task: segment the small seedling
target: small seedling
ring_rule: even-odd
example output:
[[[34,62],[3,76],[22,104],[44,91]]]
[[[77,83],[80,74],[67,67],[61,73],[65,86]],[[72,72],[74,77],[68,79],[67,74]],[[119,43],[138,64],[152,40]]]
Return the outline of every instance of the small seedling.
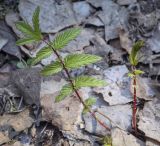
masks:
[[[136,133],[137,133],[137,120],[136,122],[137,118],[136,116],[137,108],[137,86],[136,88],[137,84],[137,76],[142,74],[145,73],[141,70],[136,69],[136,65],[137,66],[139,61],[138,54],[139,50],[144,46],[144,42],[143,41],[140,41],[136,42],[133,46],[132,50],[129,56],[129,60],[131,65],[131,72],[127,75],[133,79],[133,86],[132,84],[133,88],[133,107],[132,122],[132,126]]]
[[[75,93],[84,107],[83,114],[87,113],[88,112],[94,117],[99,124],[108,130],[111,130],[106,125],[101,122],[95,114],[95,113],[91,111],[91,106],[96,102],[94,98],[88,98],[87,100],[83,101],[83,99],[80,95],[78,91],[81,87],[88,87],[103,86],[107,84],[102,80],[97,79],[90,76],[78,76],[74,78],[70,75],[70,70],[76,69],[96,62],[101,60],[101,57],[95,55],[87,54],[70,54],[64,58],[60,55],[59,51],[65,47],[69,42],[73,40],[80,34],[81,30],[81,29],[77,27],[68,29],[58,34],[53,41],[49,41],[49,42],[45,40],[41,32],[39,25],[39,17],[40,9],[41,8],[37,7],[33,15],[32,21],[33,25],[34,26],[32,26],[26,22],[17,22],[16,27],[24,34],[24,38],[21,39],[17,41],[17,45],[24,45],[36,42],[40,42],[40,41],[44,42],[47,45],[39,51],[36,56],[36,57],[29,60],[30,65],[34,65],[41,61],[43,59],[50,56],[53,52],[55,54],[57,58],[55,61],[48,65],[43,68],[41,72],[42,75],[47,76],[53,75],[62,71],[64,71],[65,72],[68,79],[68,83],[62,87],[61,91],[60,91],[58,96],[55,97],[55,102],[60,102],[73,93]]]

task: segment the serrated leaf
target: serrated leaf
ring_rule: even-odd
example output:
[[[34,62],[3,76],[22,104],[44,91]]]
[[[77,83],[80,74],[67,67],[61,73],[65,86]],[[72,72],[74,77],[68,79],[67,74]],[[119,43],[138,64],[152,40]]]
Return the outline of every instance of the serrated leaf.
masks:
[[[94,63],[102,59],[101,58],[101,57],[95,55],[85,54],[71,54],[64,58],[64,62],[67,68],[70,69],[78,68],[86,65]]]
[[[88,112],[89,112],[90,107],[96,103],[96,99],[92,97],[91,97],[87,99],[83,102],[85,103],[86,107],[85,106],[82,113],[85,114]]]
[[[40,7],[38,6],[35,10],[33,14],[32,21],[35,32],[37,32],[39,34],[40,33],[39,22],[39,21]]]
[[[140,40],[142,41],[137,41],[133,46],[132,50],[129,56],[130,63],[135,66],[138,64],[138,60],[137,56],[139,51],[144,45],[144,41]]]
[[[91,106],[96,103],[96,99],[93,97],[89,97],[89,98],[84,101],[84,102],[87,106]]]
[[[16,41],[16,45],[18,45],[18,46],[32,43],[35,41],[34,38],[22,38],[24,39],[20,39]]]
[[[60,92],[59,95],[55,98],[55,102],[59,102],[63,100],[64,99],[66,99],[64,98],[72,94],[73,90],[72,86],[68,84],[64,86],[63,87]]]
[[[19,30],[27,36],[35,36],[34,31],[30,25],[26,22],[22,21],[18,21],[20,22],[16,22],[16,26],[18,30]]]
[[[84,115],[89,112],[89,108],[88,107],[84,107],[82,113]]]
[[[132,73],[128,73],[128,77],[133,78],[135,75]]]
[[[37,53],[36,57],[32,58],[30,61],[30,65],[34,65],[43,59],[48,57],[52,54],[53,50],[49,47],[45,47],[43,48]]]
[[[81,31],[80,28],[70,28],[72,29],[68,29],[58,34],[54,40],[52,44],[53,48],[57,50],[60,49],[64,48],[70,41],[74,39],[79,35]]]
[[[91,87],[102,86],[106,85],[106,82],[102,80],[97,79],[89,76],[80,76],[76,78],[75,77],[74,83],[76,88],[78,89],[82,87]]]
[[[139,75],[144,73],[144,71],[140,70],[134,70],[135,75]]]
[[[62,67],[60,62],[57,61],[49,65],[45,66],[41,72],[42,75],[47,76],[52,75],[61,71],[62,69]]]

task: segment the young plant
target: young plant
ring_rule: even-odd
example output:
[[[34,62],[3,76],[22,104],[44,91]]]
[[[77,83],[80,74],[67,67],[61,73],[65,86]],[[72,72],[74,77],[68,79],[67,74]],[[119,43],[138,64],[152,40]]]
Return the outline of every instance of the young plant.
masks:
[[[133,85],[132,83],[133,89],[133,106],[132,121],[132,126],[136,133],[137,133],[137,123],[136,119],[137,120],[136,116],[137,106],[137,86],[136,88],[137,84],[137,76],[144,73],[142,70],[137,70],[136,67],[137,66],[139,61],[138,54],[139,50],[144,46],[144,42],[143,41],[140,41],[136,42],[133,46],[133,47],[129,56],[129,60],[131,65],[131,72],[127,75],[133,79]]]
[[[67,56],[63,58],[62,57],[59,53],[60,50],[66,46],[69,42],[73,40],[80,34],[81,30],[80,28],[74,28],[68,29],[58,34],[54,40],[49,42],[45,40],[41,32],[39,25],[39,17],[40,9],[38,6],[35,11],[32,19],[33,27],[29,24],[26,22],[17,22],[16,27],[24,34],[24,38],[17,41],[17,45],[23,45],[35,42],[43,41],[46,45],[45,47],[40,50],[37,54],[35,58],[33,58],[29,61],[30,65],[34,65],[41,61],[43,59],[49,56],[53,53],[56,55],[57,59],[52,63],[44,67],[41,72],[42,75],[47,76],[53,75],[62,71],[64,71],[65,72],[68,79],[68,83],[64,86],[62,88],[58,96],[56,97],[55,98],[55,102],[59,102],[69,96],[73,93],[75,93],[84,107],[83,113],[89,112],[96,120],[99,124],[108,130],[111,130],[104,123],[99,120],[95,113],[91,111],[90,107],[96,102],[94,98],[88,98],[87,100],[83,101],[83,99],[80,95],[78,91],[81,87],[88,87],[103,86],[107,84],[102,80],[99,80],[90,76],[78,76],[74,78],[70,75],[70,70],[79,68],[96,62],[102,59],[101,58],[101,57],[95,55],[87,54],[70,54]]]

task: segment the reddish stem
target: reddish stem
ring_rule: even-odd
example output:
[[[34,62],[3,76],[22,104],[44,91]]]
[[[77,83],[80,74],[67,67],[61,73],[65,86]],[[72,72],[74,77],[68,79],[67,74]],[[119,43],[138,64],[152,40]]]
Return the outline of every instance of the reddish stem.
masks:
[[[133,67],[133,72],[134,76],[133,81],[133,108],[132,113],[133,111],[132,116],[132,123],[133,121],[132,126],[135,131],[136,134],[137,132],[137,119],[136,115],[137,109],[137,95],[136,84],[137,86],[136,79],[136,74],[134,73],[135,67]]]
[[[75,93],[79,99],[80,101],[83,105],[85,107],[89,109],[89,113],[91,114],[94,119],[95,117],[95,119],[101,126],[110,131],[110,128],[107,126],[102,122],[98,119],[94,112],[93,112],[88,108],[79,94],[77,89],[75,87],[70,75],[68,70],[65,65],[62,59],[61,58],[61,57],[58,53],[49,43],[44,40],[43,40],[47,45],[51,47],[53,51],[61,63],[65,72],[67,75],[69,81],[72,86],[73,89]]]

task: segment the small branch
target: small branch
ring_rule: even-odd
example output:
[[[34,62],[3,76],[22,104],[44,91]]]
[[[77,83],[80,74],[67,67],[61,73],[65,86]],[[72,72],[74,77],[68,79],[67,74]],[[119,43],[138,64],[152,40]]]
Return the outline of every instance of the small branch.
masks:
[[[112,121],[113,120],[101,112],[97,110],[94,112],[96,112],[104,117],[110,121],[111,124],[112,122],[115,126],[121,130],[126,131],[127,133],[127,131],[119,126],[114,122]]]
[[[135,131],[136,134],[137,132],[137,119],[136,115],[137,107],[137,95],[136,84],[137,86],[136,81],[136,74],[134,72],[136,68],[134,67],[136,66],[132,66],[132,70],[134,75],[133,82],[133,108],[132,112],[133,110],[132,120],[133,124],[132,122],[132,126]]]
[[[91,117],[94,117],[99,124],[106,129],[110,131],[111,129],[102,122],[98,118],[95,114],[95,113],[91,111],[91,109],[87,106],[86,105],[83,100],[81,96],[79,95],[78,91],[75,87],[70,75],[70,74],[63,61],[61,58],[61,57],[58,53],[53,47],[53,46],[49,44],[51,43],[46,42],[48,41],[43,40],[48,46],[52,48],[53,51],[62,65],[63,68],[66,74],[67,74],[68,80],[70,83],[75,93],[79,99],[80,101],[83,105],[85,107],[89,109],[89,113],[93,116]]]

